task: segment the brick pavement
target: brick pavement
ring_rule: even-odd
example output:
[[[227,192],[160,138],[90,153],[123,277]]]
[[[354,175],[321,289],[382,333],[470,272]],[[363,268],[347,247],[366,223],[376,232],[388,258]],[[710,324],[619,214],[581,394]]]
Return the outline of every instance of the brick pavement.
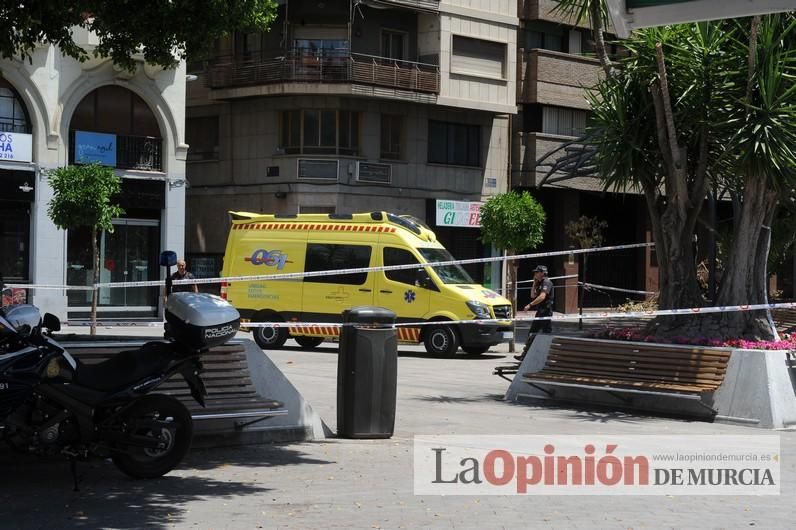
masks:
[[[796,514],[793,501],[796,482],[796,431],[781,432],[783,485],[779,497],[638,496],[418,497],[412,493],[412,437],[416,434],[736,434],[752,436],[770,432],[735,426],[686,421],[572,407],[536,407],[508,404],[499,400],[509,383],[491,374],[493,366],[504,360],[504,353],[450,359],[430,358],[417,347],[400,347],[396,436],[387,440],[343,440],[216,449],[193,451],[182,467],[164,479],[153,481],[132,481],[119,474],[109,462],[95,462],[82,466],[82,492],[71,492],[68,466],[60,460],[41,461],[0,454],[3,476],[0,482],[0,527],[7,528],[367,528],[662,528],[690,528],[793,527]],[[269,354],[330,426],[335,429],[335,400],[336,346],[326,343],[314,353],[298,350],[290,340],[286,349]]]

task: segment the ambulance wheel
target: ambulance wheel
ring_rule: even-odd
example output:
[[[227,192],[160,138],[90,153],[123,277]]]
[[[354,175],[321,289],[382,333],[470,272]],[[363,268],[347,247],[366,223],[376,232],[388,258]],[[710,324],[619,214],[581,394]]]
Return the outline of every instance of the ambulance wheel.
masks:
[[[451,356],[455,354],[459,347],[459,338],[457,332],[451,326],[443,325],[431,326],[425,331],[424,341],[425,349],[429,354],[441,356]]]
[[[256,327],[253,332],[255,341],[262,349],[272,349],[281,348],[285,343],[288,337],[288,330],[283,327]],[[268,321],[267,318],[260,321]]]
[[[293,337],[298,344],[298,345],[304,348],[308,349],[312,349],[318,346],[324,341],[324,337],[299,336]]]

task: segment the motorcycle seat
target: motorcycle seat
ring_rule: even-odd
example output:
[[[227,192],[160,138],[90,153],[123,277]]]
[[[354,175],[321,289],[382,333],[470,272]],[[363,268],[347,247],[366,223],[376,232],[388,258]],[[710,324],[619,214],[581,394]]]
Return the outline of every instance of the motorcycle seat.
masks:
[[[137,349],[122,351],[110,358],[98,364],[87,364],[79,362],[75,375],[75,383],[81,386],[99,391],[108,392],[121,390],[149,377],[160,375],[177,356],[172,345],[162,342],[150,342]]]

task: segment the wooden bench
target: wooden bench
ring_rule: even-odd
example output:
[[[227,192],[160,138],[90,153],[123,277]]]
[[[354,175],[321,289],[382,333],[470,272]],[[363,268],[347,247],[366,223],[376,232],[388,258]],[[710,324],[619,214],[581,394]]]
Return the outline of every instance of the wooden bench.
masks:
[[[715,413],[713,409],[701,401],[703,396],[716,390],[723,382],[731,354],[730,350],[648,343],[627,343],[589,339],[554,337],[545,364],[541,371],[523,374],[523,381],[551,397],[556,397],[556,387],[562,387],[604,390],[626,403],[632,404],[632,399],[623,394],[639,394],[680,398],[696,400],[703,406]]]
[[[195,423],[195,434],[216,434],[226,431],[239,431],[272,417],[286,415],[287,411],[281,402],[263,398],[257,392],[251,378],[244,347],[240,342],[233,341],[225,345],[211,349],[201,357],[203,368],[201,376],[208,393],[205,399],[206,408],[201,407],[191,396],[187,383],[178,375],[158,387],[154,392],[171,395],[180,400],[189,410]],[[84,363],[89,364],[98,363],[121,351],[139,347],[144,341],[133,342],[129,341],[111,343],[99,341],[95,344],[82,341],[74,344],[67,342],[61,343],[70,353]]]
[[[772,318],[779,334],[787,334],[796,333],[796,308],[783,308],[772,310]]]

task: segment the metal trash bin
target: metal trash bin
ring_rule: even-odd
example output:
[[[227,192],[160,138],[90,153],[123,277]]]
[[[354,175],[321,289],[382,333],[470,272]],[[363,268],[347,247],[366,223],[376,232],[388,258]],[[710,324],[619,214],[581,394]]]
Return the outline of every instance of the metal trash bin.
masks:
[[[337,435],[343,438],[390,438],[394,431],[397,381],[397,337],[394,325],[397,314],[383,307],[360,306],[343,311],[343,319],[344,325],[340,334],[337,383]]]

